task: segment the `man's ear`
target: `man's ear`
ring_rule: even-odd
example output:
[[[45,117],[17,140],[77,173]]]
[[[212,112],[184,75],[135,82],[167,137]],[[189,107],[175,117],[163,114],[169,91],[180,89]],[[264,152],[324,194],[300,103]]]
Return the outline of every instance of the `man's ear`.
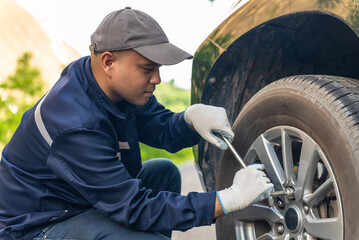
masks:
[[[110,52],[105,52],[101,54],[101,65],[104,72],[110,77],[112,76],[112,72],[114,60],[114,54]]]

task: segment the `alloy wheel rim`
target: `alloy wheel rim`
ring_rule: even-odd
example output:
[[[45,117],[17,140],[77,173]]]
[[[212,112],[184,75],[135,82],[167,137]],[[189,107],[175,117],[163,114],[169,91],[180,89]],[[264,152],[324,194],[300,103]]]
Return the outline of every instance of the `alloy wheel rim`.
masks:
[[[342,203],[340,197],[338,185],[328,159],[319,145],[308,135],[299,129],[289,126],[277,126],[266,131],[253,142],[244,159],[247,165],[254,163],[260,163],[264,164],[268,176],[275,186],[275,191],[282,191],[289,188],[294,189],[294,198],[289,198],[285,196],[277,197],[271,197],[264,201],[235,213],[236,220],[235,225],[236,239],[241,240],[269,240],[330,239],[343,240],[343,222]]]

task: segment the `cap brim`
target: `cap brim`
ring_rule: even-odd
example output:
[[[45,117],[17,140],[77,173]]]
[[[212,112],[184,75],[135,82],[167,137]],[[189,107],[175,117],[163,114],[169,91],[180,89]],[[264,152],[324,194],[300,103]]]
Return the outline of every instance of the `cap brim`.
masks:
[[[161,65],[171,65],[176,64],[186,59],[192,59],[193,57],[192,55],[188,53],[174,45],[170,43],[164,43],[162,44],[150,45],[139,47],[138,47],[132,49],[139,53],[143,56],[152,61]]]

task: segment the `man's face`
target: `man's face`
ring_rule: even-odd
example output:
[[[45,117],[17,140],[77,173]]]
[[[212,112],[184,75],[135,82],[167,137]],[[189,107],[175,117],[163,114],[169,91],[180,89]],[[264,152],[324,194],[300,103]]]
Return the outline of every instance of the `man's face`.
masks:
[[[112,66],[111,77],[108,82],[108,89],[110,93],[110,98],[114,103],[123,100],[123,99],[132,104],[138,106],[142,106],[146,104],[149,99],[153,94],[156,85],[161,83],[159,71],[160,65],[149,60],[133,50],[129,50],[118,53],[113,53],[114,59]]]

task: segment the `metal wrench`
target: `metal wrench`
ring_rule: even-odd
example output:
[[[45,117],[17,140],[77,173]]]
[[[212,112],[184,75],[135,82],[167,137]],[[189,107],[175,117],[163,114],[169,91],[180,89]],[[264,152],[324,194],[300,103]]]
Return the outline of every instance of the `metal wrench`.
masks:
[[[241,157],[227,138],[222,135],[218,134],[217,135],[221,137],[231,151],[234,156],[239,163],[241,164],[242,168],[246,168],[247,167],[245,163]]]
[[[241,168],[245,168],[247,167],[245,163],[241,157],[230,142],[227,138],[220,134],[216,134],[216,135],[221,137],[228,147],[236,159],[240,164],[243,167]],[[285,191],[275,191],[271,193],[271,196],[275,196],[276,197],[280,196],[284,196],[292,194],[291,192]]]

